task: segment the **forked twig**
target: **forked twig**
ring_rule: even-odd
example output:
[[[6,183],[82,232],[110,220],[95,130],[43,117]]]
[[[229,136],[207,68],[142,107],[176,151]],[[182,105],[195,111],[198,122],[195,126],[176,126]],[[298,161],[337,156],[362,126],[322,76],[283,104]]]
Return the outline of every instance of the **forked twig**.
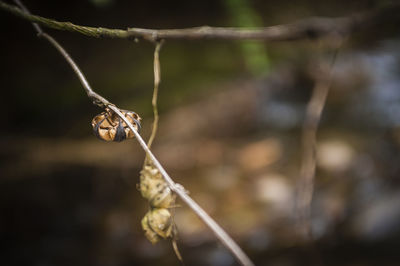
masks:
[[[204,211],[187,193],[183,187],[175,183],[151,151],[135,128],[120,110],[119,108],[98,94],[93,91],[82,72],[62,46],[53,38],[42,30],[39,25],[34,23],[34,28],[38,33],[39,37],[43,37],[49,41],[60,53],[65,58],[79,78],[85,90],[94,103],[102,107],[106,107],[114,111],[128,126],[134,134],[140,145],[154,164],[158,169],[172,191],[173,191],[186,203],[213,232],[222,243],[236,258],[242,265],[250,266],[254,265],[250,259],[229,235]],[[24,12],[29,15],[29,10],[18,0],[14,0],[17,5],[19,5]]]

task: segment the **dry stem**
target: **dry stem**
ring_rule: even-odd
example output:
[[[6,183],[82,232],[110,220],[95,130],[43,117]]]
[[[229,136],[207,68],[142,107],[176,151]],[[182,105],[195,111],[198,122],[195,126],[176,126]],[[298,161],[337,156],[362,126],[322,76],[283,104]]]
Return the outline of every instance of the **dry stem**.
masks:
[[[317,132],[319,124],[326,101],[331,83],[331,77],[334,65],[337,55],[339,49],[342,44],[343,40],[338,40],[338,45],[334,52],[333,58],[330,66],[326,64],[320,64],[319,72],[315,74],[316,76],[316,81],[311,98],[307,106],[305,119],[303,124],[302,135],[302,158],[299,182],[298,201],[299,229],[305,239],[311,239],[311,206],[314,189],[316,164]]]
[[[157,42],[154,53],[154,85],[152,101],[153,112],[154,118],[151,135],[148,141],[147,145],[150,149],[153,142],[157,132],[159,119],[157,102],[158,98],[158,94],[159,86],[161,79],[161,74],[159,58],[159,53],[162,46],[163,41],[159,42]]]

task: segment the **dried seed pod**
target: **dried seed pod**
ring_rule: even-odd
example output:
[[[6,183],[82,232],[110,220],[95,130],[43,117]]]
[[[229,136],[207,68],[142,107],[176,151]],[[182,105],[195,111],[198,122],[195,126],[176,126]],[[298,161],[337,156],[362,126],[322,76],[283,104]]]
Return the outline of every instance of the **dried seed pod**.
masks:
[[[116,113],[111,110],[107,109],[106,111],[94,117],[92,121],[92,125],[94,134],[100,139],[106,141],[113,141],[120,142],[128,138],[134,138],[134,134],[130,128],[127,125]],[[137,131],[139,131],[141,127],[140,123],[141,119],[138,114],[134,112],[125,110],[121,110],[121,111],[127,119],[134,126]]]
[[[160,241],[161,238],[158,236],[156,232],[151,229],[149,225],[147,213],[143,218],[141,222],[142,226],[143,231],[144,230],[146,238],[153,244],[155,244]]]
[[[140,184],[139,188],[143,197],[149,200],[150,206],[153,208],[169,208],[173,206],[175,201],[175,197],[165,181],[162,177],[158,169],[151,165],[145,165],[141,173],[140,180]]]
[[[161,239],[165,239],[173,236],[173,225],[172,216],[168,209],[162,208],[155,208],[146,213],[146,214],[142,220],[142,227],[145,232],[146,238],[153,244],[157,243]]]
[[[173,218],[169,208],[174,207],[175,201],[175,196],[170,189],[157,168],[153,164],[148,162],[144,166],[141,172],[139,189],[140,189],[142,196],[148,200],[150,205],[150,211],[148,211],[142,220],[142,227],[148,240],[153,244],[157,243],[160,239],[164,239],[168,237],[175,237]]]

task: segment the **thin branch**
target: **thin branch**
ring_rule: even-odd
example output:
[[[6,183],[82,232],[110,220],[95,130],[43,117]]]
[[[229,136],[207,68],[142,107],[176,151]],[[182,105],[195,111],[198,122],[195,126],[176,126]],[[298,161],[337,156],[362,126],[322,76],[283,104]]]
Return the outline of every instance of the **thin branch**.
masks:
[[[163,41],[159,41],[161,42],[157,42],[154,53],[154,87],[152,101],[153,112],[154,118],[151,135],[147,143],[147,145],[150,149],[153,142],[157,132],[159,119],[158,108],[157,104],[158,94],[159,85],[161,80],[161,74],[159,58],[159,53],[163,43]]]
[[[131,129],[139,143],[148,156],[153,162],[160,172],[172,191],[173,191],[186,203],[213,232],[222,243],[237,259],[242,265],[248,266],[252,266],[254,265],[250,259],[236,243],[212,218],[189,196],[184,188],[174,182],[151,151],[135,128],[117,106],[109,102],[104,98],[96,93],[92,90],[84,75],[72,59],[57,41],[47,34],[42,31],[40,27],[34,27],[42,37],[43,36],[53,45],[54,45],[61,54],[68,62],[77,74],[89,97],[96,100],[96,104],[102,104],[115,112],[128,126]],[[29,15],[28,10],[21,5],[21,8],[24,8],[25,14]],[[15,0],[18,5],[21,1]],[[160,45],[156,51],[158,54]]]
[[[159,56],[160,51],[164,41],[162,40],[156,43],[154,53],[153,67],[154,71],[154,82],[152,102],[153,112],[154,121],[153,122],[151,134],[147,143],[147,147],[150,149],[153,142],[155,138],[158,128],[159,117],[158,110],[158,106],[157,102],[158,98],[159,85],[161,81],[161,72]],[[177,231],[176,226],[174,220],[174,214],[175,212],[173,207],[172,212],[173,236],[171,240],[172,242],[173,249],[176,255],[180,262],[184,265],[182,257],[177,244]],[[143,168],[147,165],[151,165],[152,161],[146,153],[146,155]],[[175,203],[175,198],[174,201]]]
[[[342,44],[343,40],[338,40],[338,44],[336,48],[330,65],[322,64],[321,62],[319,71],[316,75],[316,81],[311,98],[307,106],[305,119],[303,124],[302,135],[302,159],[300,173],[298,197],[298,205],[299,225],[300,233],[307,239],[311,239],[311,204],[313,196],[314,188],[316,164],[317,132],[319,124],[326,101],[331,84],[331,78],[334,64],[336,60],[339,48]]]
[[[73,60],[61,45],[53,38],[49,35],[47,33],[43,32],[38,36],[44,38],[48,40],[63,56],[70,65],[79,79],[87,94],[90,99],[92,99],[93,103],[101,107],[105,107],[111,105],[111,103],[106,99],[100,95],[93,91],[90,85],[79,68]]]
[[[344,36],[356,31],[364,29],[368,29],[371,24],[377,24],[392,20],[399,20],[398,13],[400,9],[400,5],[394,5],[384,8],[347,17],[333,18],[309,18],[295,23],[258,28],[242,28],[212,27],[206,26],[182,29],[156,29],[128,28],[127,30],[96,27],[92,27],[77,25],[70,22],[62,22],[30,14],[25,12],[19,8],[0,1],[0,8],[22,18],[53,29],[62,30],[78,33],[95,38],[109,38],[130,39],[141,38],[153,42],[163,39],[190,40],[209,39],[240,40],[286,41],[306,39],[315,39],[334,36]]]

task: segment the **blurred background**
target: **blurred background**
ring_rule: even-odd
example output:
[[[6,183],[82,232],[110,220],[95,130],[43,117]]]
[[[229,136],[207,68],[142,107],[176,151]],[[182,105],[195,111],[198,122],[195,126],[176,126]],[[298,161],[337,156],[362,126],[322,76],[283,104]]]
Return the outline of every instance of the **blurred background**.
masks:
[[[296,195],[301,159],[301,129],[305,112],[314,84],[314,66],[317,61],[331,61],[333,51],[326,44],[309,40],[280,43],[221,41],[166,41],[160,55],[162,79],[159,97],[160,129],[152,149],[172,177],[190,191],[190,195],[240,244],[257,265],[289,266],[294,265],[398,265],[400,237],[400,31],[392,24],[353,34],[340,50],[334,67],[333,80],[318,133],[317,166],[311,225],[315,248],[307,246],[296,231]],[[59,53],[45,41],[37,38],[30,24],[1,10],[0,76],[3,113],[0,126],[0,222],[1,265],[180,265],[168,240],[153,246],[144,237],[140,223],[149,206],[136,187],[145,154],[134,139],[119,143],[103,143],[93,136],[90,121],[101,110],[90,102],[75,75]],[[230,0],[160,1],[86,0],[82,1],[29,1],[25,3],[34,14],[82,25],[107,27],[180,28],[204,25],[215,26],[266,26],[292,22],[313,16],[340,17],[383,6],[391,1],[358,0],[292,1]],[[96,91],[122,108],[135,111],[143,117],[142,137],[148,139],[152,121],[151,99],[153,84],[153,45],[145,41],[99,40],[71,33],[47,30],[60,42],[77,62]],[[186,265],[237,265],[234,259],[190,209],[178,201],[179,207],[175,209],[175,221],[179,232],[178,243]]]

